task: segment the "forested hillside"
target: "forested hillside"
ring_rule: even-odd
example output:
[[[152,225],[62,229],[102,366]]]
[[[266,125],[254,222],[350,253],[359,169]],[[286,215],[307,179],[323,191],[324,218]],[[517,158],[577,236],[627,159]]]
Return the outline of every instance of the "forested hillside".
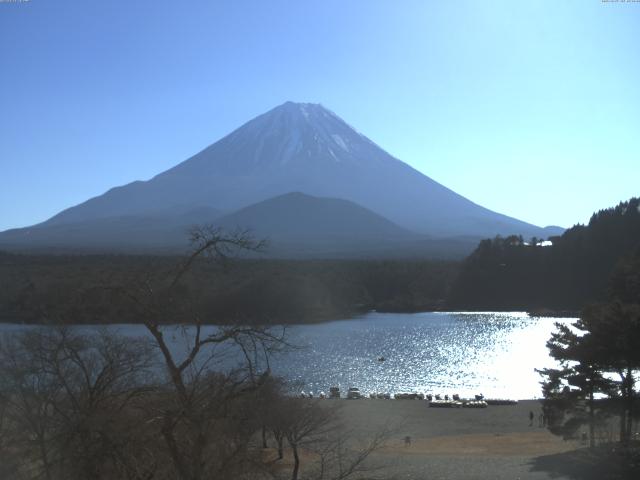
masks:
[[[451,308],[472,309],[529,309],[577,310],[589,303],[606,298],[608,285],[615,267],[620,264],[624,265],[640,246],[640,199],[633,198],[613,208],[602,210],[594,214],[586,226],[578,225],[566,231],[562,236],[551,238],[553,245],[547,246],[535,239],[528,241],[516,236],[483,240],[472,254],[463,262],[459,275],[453,284],[448,303]]]
[[[203,261],[194,266],[182,289],[183,300],[201,313],[205,322],[214,323],[246,322],[299,323],[344,318],[373,309],[381,311],[416,311],[437,309],[444,303],[448,289],[456,273],[458,263],[420,260],[358,261],[341,260],[293,261],[265,260],[236,260],[224,265]],[[46,255],[41,256],[0,254],[0,321],[21,322],[88,323],[123,323],[139,321],[114,293],[114,287],[134,290],[159,286],[184,259],[177,257],[115,255],[65,256]]]

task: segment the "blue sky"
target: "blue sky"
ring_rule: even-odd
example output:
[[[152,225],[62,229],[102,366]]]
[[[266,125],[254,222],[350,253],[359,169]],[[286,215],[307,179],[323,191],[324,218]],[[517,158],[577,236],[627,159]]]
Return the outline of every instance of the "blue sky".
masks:
[[[116,185],[152,177],[209,145],[253,117],[287,100],[322,103],[398,158],[482,206],[540,225],[557,224],[564,226],[587,221],[592,212],[640,193],[640,3],[588,1],[343,1],[159,1],[141,0],[77,1],[25,0],[0,5],[0,230],[33,224]]]

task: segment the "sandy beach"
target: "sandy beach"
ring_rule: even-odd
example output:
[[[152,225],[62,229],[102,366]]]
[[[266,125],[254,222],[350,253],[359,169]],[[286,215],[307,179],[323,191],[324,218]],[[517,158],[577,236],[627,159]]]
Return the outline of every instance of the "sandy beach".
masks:
[[[376,455],[376,460],[382,461],[389,460],[396,478],[411,479],[480,479],[484,478],[505,479],[529,479],[569,478],[543,471],[535,471],[537,458],[569,452],[581,447],[578,442],[562,440],[539,426],[540,403],[534,400],[522,401],[515,405],[491,406],[484,409],[455,408],[451,409],[429,408],[427,401],[413,400],[363,400],[356,401],[340,400],[348,427],[363,435],[369,434],[380,428],[386,423],[397,428],[397,432],[385,448]],[[534,412],[534,421],[531,427],[529,418],[529,412]],[[412,438],[409,446],[405,444],[405,436]]]
[[[583,478],[564,474],[556,466],[562,464],[564,456],[583,448],[578,441],[565,441],[539,426],[540,402],[533,400],[520,401],[517,405],[492,406],[482,409],[452,408],[428,408],[428,401],[412,400],[342,400],[325,400],[340,405],[342,418],[346,425],[357,437],[366,438],[387,425],[393,426],[393,433],[386,446],[371,458],[374,463],[384,465],[385,478],[442,480],[447,479],[532,479],[537,480]],[[529,412],[534,412],[534,425],[530,427]],[[405,444],[405,437],[410,437],[410,444]]]

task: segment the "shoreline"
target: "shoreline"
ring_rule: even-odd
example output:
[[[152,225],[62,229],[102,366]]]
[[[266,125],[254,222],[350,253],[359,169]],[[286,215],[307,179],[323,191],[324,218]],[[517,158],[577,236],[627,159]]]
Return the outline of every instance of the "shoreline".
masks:
[[[236,325],[245,325],[281,327],[286,327],[327,324],[328,323],[356,320],[371,313],[388,314],[409,315],[425,313],[460,314],[486,314],[491,313],[510,314],[520,314],[525,313],[532,318],[579,318],[581,312],[570,310],[528,310],[524,309],[520,310],[448,310],[444,309],[424,310],[398,310],[392,311],[375,309],[371,309],[344,317],[315,319],[310,321],[297,323],[292,322],[282,323],[261,324],[253,322],[245,323],[212,323],[204,322],[200,325],[207,326],[215,326],[222,327]],[[16,321],[0,318],[0,325],[41,326],[69,326],[73,325],[82,326],[104,326],[127,325],[143,325],[143,322],[135,323],[130,322],[124,323],[115,322],[107,323],[89,323],[91,322],[56,323]],[[162,324],[167,326],[176,325],[192,326],[196,323],[186,323],[182,324],[174,323],[169,324]]]

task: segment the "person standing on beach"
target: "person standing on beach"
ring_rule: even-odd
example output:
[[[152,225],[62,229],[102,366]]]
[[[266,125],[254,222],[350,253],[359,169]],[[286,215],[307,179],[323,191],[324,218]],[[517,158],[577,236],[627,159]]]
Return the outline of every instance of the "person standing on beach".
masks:
[[[530,411],[529,414],[529,418],[530,422],[529,425],[530,427],[533,426],[534,415],[533,411]]]

